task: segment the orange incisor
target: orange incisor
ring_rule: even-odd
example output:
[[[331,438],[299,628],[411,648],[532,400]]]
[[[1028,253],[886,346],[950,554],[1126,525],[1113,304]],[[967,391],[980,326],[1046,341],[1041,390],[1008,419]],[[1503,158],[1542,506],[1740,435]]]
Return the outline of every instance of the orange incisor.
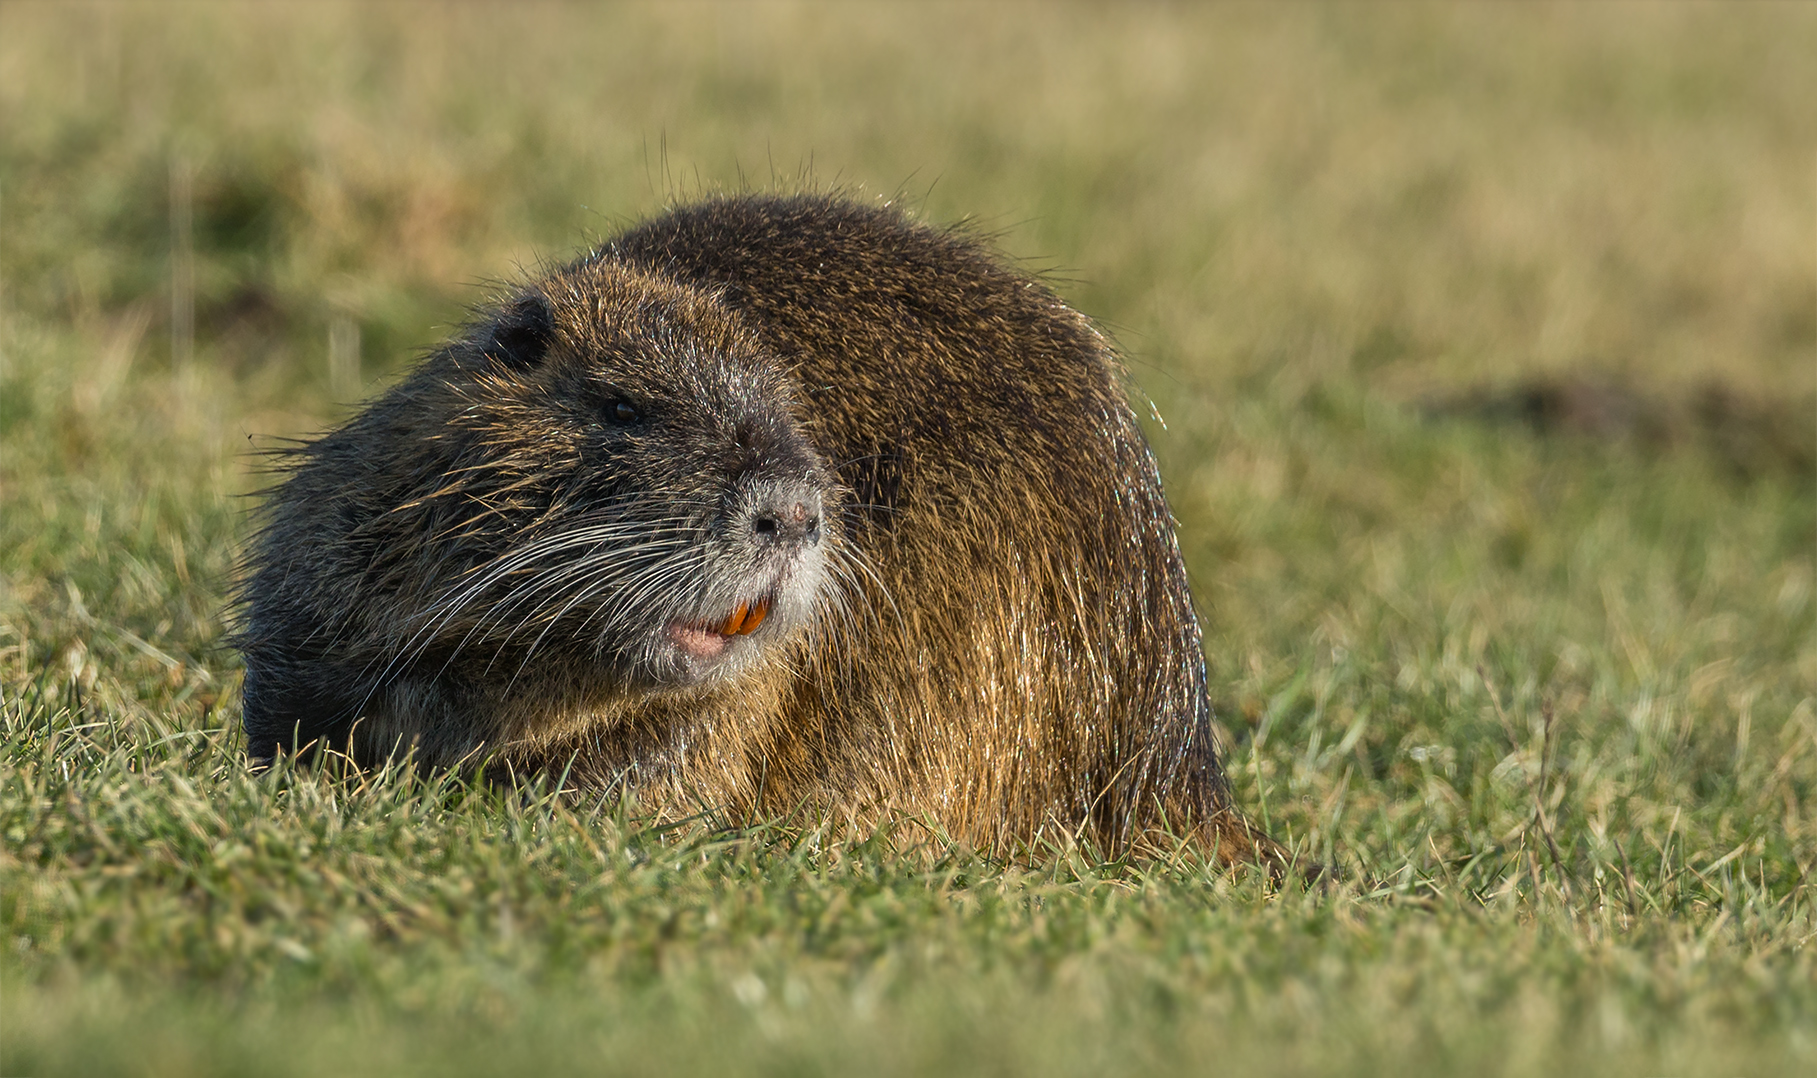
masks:
[[[766,598],[751,604],[740,603],[731,615],[715,630],[722,635],[747,635],[755,631],[768,615],[769,602]]]

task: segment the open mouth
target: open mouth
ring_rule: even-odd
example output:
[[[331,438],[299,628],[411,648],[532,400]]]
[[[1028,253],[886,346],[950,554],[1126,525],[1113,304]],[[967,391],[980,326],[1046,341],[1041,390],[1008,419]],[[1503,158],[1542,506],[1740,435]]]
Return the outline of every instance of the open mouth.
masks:
[[[751,602],[740,602],[728,616],[718,622],[703,624],[672,623],[667,630],[670,640],[685,653],[698,660],[712,660],[721,655],[734,637],[747,636],[756,631],[766,619],[771,609],[772,597],[766,596]]]

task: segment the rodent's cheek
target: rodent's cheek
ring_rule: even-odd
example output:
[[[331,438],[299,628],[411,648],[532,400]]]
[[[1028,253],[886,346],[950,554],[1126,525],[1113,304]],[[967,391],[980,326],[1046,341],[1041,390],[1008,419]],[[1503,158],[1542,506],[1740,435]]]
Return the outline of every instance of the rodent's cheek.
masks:
[[[720,472],[714,461],[699,459],[690,454],[666,452],[658,445],[636,447],[619,452],[602,462],[595,470],[595,479],[610,485],[618,497],[637,500],[641,511],[648,512],[658,506],[679,522],[684,519],[692,526],[710,527],[714,515],[722,510],[729,482]]]

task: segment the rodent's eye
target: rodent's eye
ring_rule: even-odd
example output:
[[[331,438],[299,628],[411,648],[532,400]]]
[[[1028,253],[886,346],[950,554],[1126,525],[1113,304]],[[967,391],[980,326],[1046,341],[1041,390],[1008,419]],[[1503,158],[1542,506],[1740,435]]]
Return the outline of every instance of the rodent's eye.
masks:
[[[612,403],[608,408],[608,414],[613,421],[620,424],[629,424],[637,422],[641,417],[641,412],[633,405],[627,401],[621,399]]]

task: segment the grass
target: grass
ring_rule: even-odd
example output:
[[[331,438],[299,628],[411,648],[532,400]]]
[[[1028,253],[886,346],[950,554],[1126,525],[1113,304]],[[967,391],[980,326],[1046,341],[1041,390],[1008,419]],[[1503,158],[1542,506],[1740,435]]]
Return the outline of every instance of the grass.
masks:
[[[1571,7],[542,7],[8,6],[0,39],[0,824],[0,1074],[615,1072],[1099,1072],[1795,1074],[1817,1065],[1817,471],[1816,15],[1797,6],[1602,5]],[[237,660],[219,641],[258,444],[327,426],[444,332],[488,287],[701,188],[797,184],[801,177],[907,198],[933,221],[974,216],[1116,334],[1164,424],[1151,427],[1206,623],[1211,676],[1237,796],[1278,835],[1349,874],[1314,894],[1191,864],[1109,865],[1073,849],[1014,866],[792,824],[652,831],[620,807],[397,776],[244,772],[237,736]],[[1595,404],[1536,414],[1535,392],[1563,387]]]

